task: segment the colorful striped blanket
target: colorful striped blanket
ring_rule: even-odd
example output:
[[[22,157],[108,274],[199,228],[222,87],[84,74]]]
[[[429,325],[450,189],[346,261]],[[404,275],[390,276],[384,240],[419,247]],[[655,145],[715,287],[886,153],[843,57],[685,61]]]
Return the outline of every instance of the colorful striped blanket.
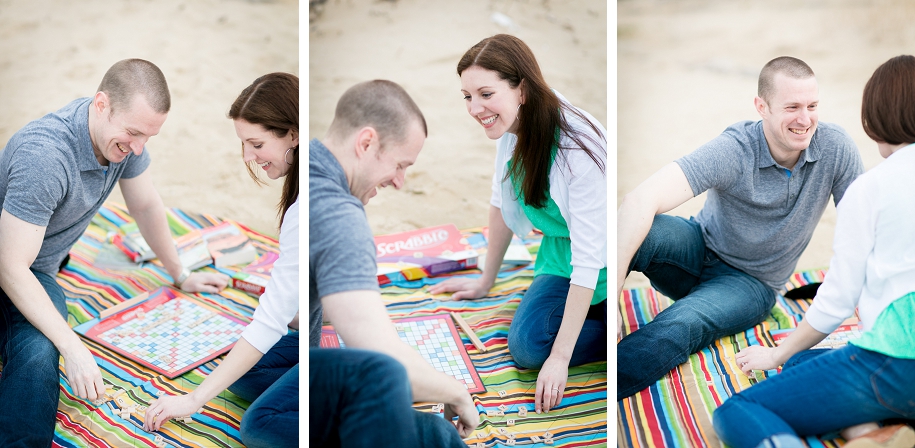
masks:
[[[480,270],[464,271],[434,278],[426,278],[412,282],[398,281],[382,288],[383,299],[392,318],[412,317],[451,312],[459,312],[487,347],[487,352],[479,353],[465,334],[459,330],[464,344],[486,388],[486,392],[472,395],[482,423],[466,441],[471,448],[482,442],[487,448],[510,446],[512,437],[518,446],[546,446],[541,442],[534,442],[534,437],[543,437],[544,433],[551,432],[555,447],[607,446],[607,365],[605,361],[570,368],[567,388],[560,407],[543,414],[535,414],[533,404],[538,370],[522,369],[514,363],[507,349],[508,329],[517,307],[533,278],[533,264],[527,266],[501,272],[495,286],[488,296],[479,299],[454,301],[447,295],[432,296],[426,292],[424,287],[454,276],[478,277]],[[524,240],[531,252],[539,248],[539,237]],[[462,232],[470,238],[481,232],[481,228]],[[529,412],[526,417],[518,417],[518,409],[524,405]],[[424,403],[416,407],[428,412],[435,403]],[[504,404],[504,415],[489,416],[487,411],[499,411]],[[516,420],[513,426],[508,425],[508,419]]]
[[[84,338],[83,340],[97,359],[106,385],[112,385],[116,393],[123,390],[119,399],[97,406],[74,395],[65,379],[65,366],[61,361],[60,399],[53,447],[155,447],[159,435],[169,447],[240,447],[239,420],[249,404],[227,390],[205,405],[202,412],[194,414],[192,423],[169,421],[156,434],[142,431],[143,413],[138,411],[123,418],[120,410],[134,406],[148,406],[161,390],[169,394],[182,394],[192,390],[222,361],[220,357],[172,380],[157,374],[122,356]],[[122,205],[107,203],[93,219],[85,233],[71,251],[69,264],[58,274],[58,281],[68,298],[69,323],[72,327],[96,317],[101,311],[139,294],[171,283],[171,279],[162,267],[153,263],[143,263],[140,267],[128,271],[97,268],[93,263],[111,231],[115,233],[120,225],[131,220]],[[258,300],[238,290],[228,288],[219,294],[196,294],[207,304],[239,317],[250,319]],[[191,230],[216,225],[224,220],[209,215],[193,214],[173,209],[168,211],[168,220],[173,235],[178,236]],[[278,252],[278,243],[276,239],[240,225],[253,242],[259,253],[269,251]],[[201,270],[213,272],[212,264]]]
[[[759,373],[757,378],[751,379],[744,375],[735,364],[734,357],[739,350],[750,345],[775,346],[770,330],[795,328],[812,300],[791,300],[779,295],[771,314],[763,323],[742,333],[720,339],[713,345],[691,356],[689,360],[643,391],[618,403],[617,440],[618,447],[674,447],[678,448],[717,447],[722,445],[712,427],[712,413],[729,397],[776,372]],[[653,317],[673,302],[650,288],[624,290],[622,301],[624,308],[624,334],[628,334],[649,322]],[[788,290],[815,282],[821,282],[825,274],[824,270],[796,272],[785,286]],[[810,447],[838,447],[843,443],[842,439],[821,440],[815,437],[809,437],[805,440]]]

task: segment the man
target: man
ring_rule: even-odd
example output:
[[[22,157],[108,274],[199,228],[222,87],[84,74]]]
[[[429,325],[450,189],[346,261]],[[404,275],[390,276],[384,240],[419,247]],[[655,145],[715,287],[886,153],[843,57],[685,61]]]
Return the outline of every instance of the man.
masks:
[[[766,64],[760,73],[755,107],[762,120],[735,123],[714,140],[659,170],[625,197],[618,211],[618,296],[629,271],[643,272],[658,291],[676,301],[653,320],[618,343],[618,400],[631,396],[650,385],[716,339],[743,331],[763,321],[774,304],[775,296],[789,278],[831,196],[838,204],[848,186],[864,169],[855,144],[840,126],[818,122],[818,85],[810,66],[794,57],[779,57]],[[701,212],[689,220],[662,214],[706,191],[708,196]]]
[[[390,81],[377,80],[358,84],[345,92],[338,102],[334,119],[323,141],[312,140],[309,149],[309,288],[310,354],[310,442],[312,446],[339,446],[342,440],[354,446],[456,446],[465,447],[460,437],[469,435],[479,422],[478,414],[464,385],[432,368],[421,356],[399,339],[387,314],[379,292],[374,242],[363,207],[376,194],[379,187],[403,187],[405,170],[415,162],[427,134],[424,117],[407,93],[398,85]],[[348,348],[344,350],[317,349],[323,319],[332,323]],[[444,403],[447,422],[435,415],[413,411],[413,400]],[[455,415],[459,417],[456,431],[450,420]]]
[[[94,97],[75,100],[61,109],[31,122],[13,135],[0,156],[0,290],[0,357],[3,361],[0,391],[0,447],[40,447],[52,444],[59,392],[58,359],[63,355],[66,378],[75,396],[96,401],[105,391],[102,376],[91,353],[67,324],[65,294],[54,278],[72,247],[118,182],[127,206],[144,236],[178,286],[187,291],[217,292],[226,286],[228,278],[220,274],[189,273],[181,264],[167,224],[164,206],[154,187],[148,168],[151,159],[143,144],[161,130],[171,103],[164,75],[154,64],[132,58],[114,64],[105,75]]]

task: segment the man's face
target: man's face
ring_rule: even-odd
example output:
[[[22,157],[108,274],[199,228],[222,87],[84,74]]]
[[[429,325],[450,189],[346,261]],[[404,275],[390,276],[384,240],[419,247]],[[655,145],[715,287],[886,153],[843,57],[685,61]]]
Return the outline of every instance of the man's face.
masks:
[[[371,198],[377,195],[377,189],[393,185],[395,189],[399,189],[405,184],[405,170],[415,162],[424,143],[425,136],[421,126],[418,122],[413,122],[408,128],[406,138],[403,142],[389,141],[383,150],[377,140],[371,145],[361,159],[351,186],[351,191],[353,195],[360,199],[363,204],[367,204]]]
[[[758,99],[756,103],[757,109],[763,120],[765,135],[774,158],[778,160],[797,156],[799,152],[809,147],[811,139],[816,129],[818,121],[818,85],[815,78],[797,79],[779,73],[773,78],[775,90],[768,102]]]
[[[123,161],[130,152],[140,156],[149,138],[158,134],[168,115],[160,114],[153,110],[142,95],[135,95],[131,101],[129,107],[116,110],[112,113],[110,102],[107,95],[100,92],[95,97],[92,104],[90,113],[97,113],[97,118],[95,131],[91,137],[94,152],[100,164],[105,165],[109,162],[116,163]]]

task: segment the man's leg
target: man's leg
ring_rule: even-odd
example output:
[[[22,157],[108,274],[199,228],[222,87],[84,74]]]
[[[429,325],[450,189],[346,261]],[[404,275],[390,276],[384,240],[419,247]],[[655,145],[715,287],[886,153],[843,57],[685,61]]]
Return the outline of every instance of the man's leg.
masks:
[[[299,332],[295,331],[284,336],[259,360],[255,366],[228,388],[234,394],[250,402],[254,401],[293,367],[299,364]]]
[[[550,353],[564,315],[565,306],[570,284],[570,279],[544,273],[536,277],[521,301],[511,322],[508,337],[508,345],[510,353],[517,364],[525,368],[540,368]],[[604,310],[603,313],[588,313],[593,317],[600,314],[602,319],[585,319],[569,363],[573,366],[606,359],[607,329]],[[606,304],[596,306],[605,308]]]
[[[460,436],[455,427],[454,424],[435,414],[413,410],[417,429],[417,437],[422,447],[451,448],[466,448],[467,445]]]
[[[242,417],[240,431],[242,441],[248,448],[272,448],[299,447],[299,367],[297,363],[276,381],[253,402]]]
[[[688,295],[680,299],[657,315],[653,321],[621,340],[617,347],[618,361],[618,379],[617,388],[618,400],[628,397],[651,385],[672,369],[688,360],[689,355],[698,351],[722,337],[744,331],[765,319],[774,303],[775,293],[770,288],[751,276],[725,264],[711,252],[707,252],[698,285],[692,288]]]
[[[59,352],[50,340],[28,322],[4,293],[0,292],[0,358],[3,362],[3,369],[0,375],[0,441],[1,447],[49,447],[53,440],[59,396]],[[66,318],[66,298],[55,278],[42,273],[34,273],[50,297],[58,312]]]
[[[714,428],[723,441],[733,447],[756,446],[780,434],[783,442],[787,439],[826,433],[857,424],[894,418],[910,418],[915,415],[915,384],[909,379],[915,367],[915,360],[897,359],[849,345],[841,349],[821,351],[815,356],[803,355],[807,360],[785,369],[781,373],[730,398],[714,412]]]
[[[344,441],[349,447],[415,447],[422,446],[417,436],[416,418],[412,406],[412,393],[405,368],[393,358],[377,352],[353,349],[313,349],[309,349],[309,430],[310,446],[337,447]]]

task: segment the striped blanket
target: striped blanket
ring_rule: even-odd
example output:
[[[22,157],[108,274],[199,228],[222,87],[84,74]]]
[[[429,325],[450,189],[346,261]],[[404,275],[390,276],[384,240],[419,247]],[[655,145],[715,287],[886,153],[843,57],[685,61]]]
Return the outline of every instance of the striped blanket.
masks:
[[[502,271],[489,296],[480,299],[453,301],[447,295],[431,296],[423,288],[453,276],[479,277],[479,271],[466,271],[408,282],[401,281],[385,286],[381,292],[391,318],[416,317],[455,311],[460,313],[488,349],[486,353],[479,353],[465,334],[459,330],[464,344],[486,388],[486,392],[472,395],[480,415],[481,424],[473,434],[465,440],[471,447],[483,442],[487,448],[506,446],[513,435],[516,445],[533,446],[546,446],[535,441],[534,436],[543,438],[544,433],[551,433],[556,447],[607,446],[607,362],[593,363],[570,368],[566,391],[560,407],[545,414],[535,414],[533,404],[538,370],[522,369],[515,364],[507,348],[508,329],[518,305],[533,278],[533,265]],[[539,246],[539,238],[524,240],[530,250],[535,251]],[[499,411],[502,404],[505,408],[502,416],[488,416],[487,411]],[[480,228],[463,231],[468,239],[480,232]],[[417,404],[419,410],[430,411],[434,403]],[[523,405],[529,412],[526,417],[518,417],[518,410]],[[514,426],[508,426],[508,419],[515,419]],[[499,391],[504,391],[504,397],[500,397]]]
[[[76,396],[65,380],[65,366],[61,362],[60,399],[53,447],[156,447],[155,439],[159,435],[169,447],[240,447],[239,420],[249,404],[227,390],[205,405],[202,412],[194,414],[192,423],[173,421],[166,423],[157,433],[148,433],[142,430],[142,412],[136,412],[123,419],[119,410],[133,406],[148,406],[160,390],[170,394],[182,394],[193,390],[218,364],[222,357],[207,363],[173,380],[157,374],[87,339],[83,339],[100,366],[104,382],[123,392],[119,401],[113,401],[97,406]],[[85,233],[71,251],[69,264],[58,274],[58,282],[65,291],[71,327],[95,318],[100,311],[146,291],[171,283],[171,279],[160,265],[149,262],[129,271],[97,268],[93,264],[110,232],[116,232],[119,225],[131,220],[122,205],[107,203],[93,219]],[[219,294],[196,294],[206,303],[228,313],[249,319],[257,303],[256,299],[240,291],[228,288]],[[187,213],[173,209],[168,211],[168,221],[173,235],[178,236],[191,230],[216,225],[224,220],[212,216]],[[278,252],[278,243],[276,239],[240,225],[252,240],[259,253],[267,251]],[[213,272],[212,264],[201,270]]]
[[[795,328],[810,304],[811,300],[789,300],[779,295],[771,314],[763,323],[742,333],[720,339],[714,344],[691,356],[689,360],[643,391],[618,403],[617,441],[618,447],[668,447],[685,448],[722,446],[711,425],[713,411],[729,397],[777,372],[758,373],[756,378],[751,379],[741,373],[733,358],[739,350],[750,345],[775,346],[769,330]],[[650,288],[624,290],[622,301],[624,308],[624,334],[629,334],[648,322],[673,302]],[[785,286],[788,290],[815,282],[821,282],[825,274],[824,270],[796,272]],[[810,447],[841,447],[842,439],[821,440],[815,437],[810,437],[805,440]]]

